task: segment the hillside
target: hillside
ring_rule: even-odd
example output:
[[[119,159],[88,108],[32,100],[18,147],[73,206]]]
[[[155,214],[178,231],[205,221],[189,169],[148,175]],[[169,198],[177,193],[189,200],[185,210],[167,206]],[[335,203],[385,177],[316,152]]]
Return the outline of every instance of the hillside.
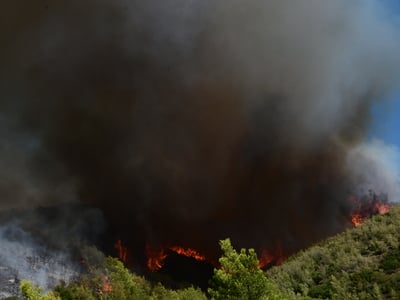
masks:
[[[355,228],[351,228],[342,233],[321,242],[291,257],[283,264],[263,272],[259,269],[256,255],[253,249],[236,251],[231,244],[229,238],[220,242],[223,254],[220,260],[221,267],[215,270],[214,276],[210,281],[210,288],[206,291],[188,286],[178,290],[167,289],[159,283],[149,282],[144,278],[131,273],[121,262],[114,258],[107,258],[100,252],[95,249],[90,250],[85,260],[86,272],[70,284],[62,283],[46,294],[26,280],[21,282],[21,295],[30,300],[112,299],[147,299],[151,300],[162,299],[192,300],[197,299],[261,299],[267,300],[298,299],[347,299],[351,300],[378,299],[400,299],[400,206],[396,205],[386,215],[377,215]],[[9,299],[20,299],[14,296]]]
[[[278,287],[284,294],[308,296],[312,298],[331,299],[400,299],[400,206],[396,205],[386,215],[376,215],[358,227],[347,230],[289,258],[287,262],[280,266],[274,267],[267,271],[267,275]]]

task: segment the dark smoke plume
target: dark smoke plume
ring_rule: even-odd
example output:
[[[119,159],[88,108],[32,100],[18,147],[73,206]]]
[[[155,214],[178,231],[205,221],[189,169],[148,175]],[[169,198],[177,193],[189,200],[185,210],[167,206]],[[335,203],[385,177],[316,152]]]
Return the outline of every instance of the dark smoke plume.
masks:
[[[398,192],[397,172],[386,172],[386,167],[364,141],[371,104],[391,94],[400,77],[399,26],[380,1],[254,0],[215,1],[185,0],[158,1],[98,0],[40,1],[14,0],[0,4],[1,23],[0,74],[1,107],[0,182],[1,209],[57,205],[78,202],[101,209],[114,235],[135,249],[146,244],[175,244],[194,247],[214,256],[218,239],[229,236],[241,246],[272,247],[279,240],[286,252],[291,252],[343,228],[350,209],[347,195],[362,186]],[[388,174],[383,185],[378,174]]]

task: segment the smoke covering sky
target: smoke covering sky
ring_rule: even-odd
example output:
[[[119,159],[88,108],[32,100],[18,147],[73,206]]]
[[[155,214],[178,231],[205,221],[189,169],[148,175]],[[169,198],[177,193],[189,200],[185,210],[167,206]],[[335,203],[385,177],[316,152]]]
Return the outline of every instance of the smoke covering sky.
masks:
[[[15,0],[0,3],[0,66],[0,211],[79,202],[100,209],[113,232],[133,248],[144,243],[159,244],[169,243],[195,247],[213,253],[217,240],[228,236],[243,246],[259,247],[273,245],[279,240],[288,251],[293,251],[346,227],[350,205],[347,199],[349,193],[366,193],[370,188],[379,193],[388,193],[390,200],[399,200],[398,149],[373,133],[378,109],[399,89],[400,69],[400,29],[398,19],[391,9],[378,0],[331,1],[309,0],[248,0],[216,1],[182,0],[160,1],[97,0],[41,1]]]

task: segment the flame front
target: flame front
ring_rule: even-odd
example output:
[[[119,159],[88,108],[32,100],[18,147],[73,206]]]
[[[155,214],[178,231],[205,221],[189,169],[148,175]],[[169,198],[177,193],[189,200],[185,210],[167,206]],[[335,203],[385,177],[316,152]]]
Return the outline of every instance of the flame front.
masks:
[[[113,288],[109,280],[108,276],[104,276],[102,280],[102,284],[101,286],[97,291],[100,296],[113,291]]]
[[[150,271],[155,272],[159,270],[164,266],[165,260],[168,256],[165,252],[163,248],[157,250],[151,249],[148,245],[146,249],[147,262],[147,266]]]
[[[192,258],[199,261],[206,261],[206,257],[196,250],[191,248],[185,248],[178,246],[174,246],[162,247],[156,250],[151,248],[152,247],[148,246],[146,248],[147,266],[150,271],[155,272],[159,270],[164,266],[165,260],[168,256],[167,249],[181,255]]]
[[[178,246],[173,246],[168,248],[178,254],[193,258],[199,261],[204,261],[206,260],[205,256],[199,253],[198,251],[191,248],[185,248]]]
[[[389,212],[390,210],[390,206],[389,204],[381,203],[376,203],[375,207],[379,214],[385,214]]]
[[[283,252],[281,243],[280,241],[276,241],[275,245],[275,249],[272,251],[267,250],[267,248],[264,248],[261,252],[261,254],[259,258],[259,262],[258,266],[259,268],[263,268],[272,264],[275,265],[279,265],[283,263],[286,259],[286,257]]]
[[[186,248],[179,246],[171,246],[161,247],[157,249],[152,248],[152,247],[146,245],[147,266],[150,271],[155,272],[160,270],[164,266],[166,258],[168,257],[168,250],[180,255],[192,258],[198,261],[206,261],[211,264],[218,268],[218,263],[208,260],[205,255],[202,254],[198,251],[192,248]],[[272,264],[276,265],[280,265],[286,258],[282,250],[281,243],[278,241],[275,246],[274,250],[270,251],[265,248],[261,251],[258,267],[263,268]]]
[[[117,241],[114,246],[115,248],[118,252],[118,256],[121,261],[126,264],[128,263],[128,249],[124,246],[123,245],[121,240],[117,240]]]
[[[355,227],[357,227],[363,224],[364,220],[364,219],[361,214],[357,213],[351,216],[351,220]]]
[[[361,198],[359,198],[353,195],[349,195],[348,199],[354,205],[353,211],[350,216],[351,217],[351,221],[355,227],[357,227],[363,224],[365,220],[374,215],[379,214],[384,214],[390,212],[390,206],[387,202],[387,196],[383,194],[378,196],[371,189],[368,195]]]
[[[270,264],[274,259],[274,257],[267,249],[263,249],[259,258],[259,262],[258,266],[259,268],[263,268]]]

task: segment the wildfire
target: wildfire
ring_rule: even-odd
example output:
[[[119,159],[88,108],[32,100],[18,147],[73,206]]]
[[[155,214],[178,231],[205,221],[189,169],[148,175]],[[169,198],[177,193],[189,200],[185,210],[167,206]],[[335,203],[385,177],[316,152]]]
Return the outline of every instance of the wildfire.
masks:
[[[387,198],[384,194],[377,196],[371,189],[368,195],[363,197],[359,198],[353,195],[349,195],[349,200],[353,203],[354,207],[353,212],[351,215],[351,221],[355,227],[357,227],[363,224],[365,220],[376,214],[384,214],[390,212],[390,206],[387,202]]]
[[[218,263],[213,262],[209,260],[202,254],[198,251],[192,248],[186,248],[179,246],[171,246],[163,247],[156,249],[147,246],[146,249],[147,262],[147,266],[150,271],[154,272],[158,271],[164,266],[165,260],[168,256],[168,250],[184,256],[192,258],[198,261],[207,261],[218,268]],[[278,265],[282,263],[287,257],[283,254],[282,248],[280,242],[277,242],[275,248],[272,252],[266,249],[267,248],[263,249],[259,258],[259,262],[258,267],[263,268],[271,264]]]
[[[275,248],[273,252],[270,251],[265,248],[261,251],[261,254],[259,258],[259,262],[258,266],[259,268],[263,268],[273,263],[275,265],[279,265],[283,263],[285,261],[286,257],[283,253],[282,247],[280,242],[278,241],[277,240]]]
[[[385,214],[389,212],[390,210],[390,205],[385,203],[376,203],[375,207],[379,214]]]
[[[186,248],[186,249],[179,246],[173,246],[168,248],[178,254],[183,255],[187,257],[191,257],[199,261],[204,261],[206,260],[205,256],[199,253],[198,251],[191,248]]]
[[[112,292],[113,290],[113,288],[109,280],[108,276],[104,276],[101,287],[97,291],[99,295],[103,295],[103,294]]]
[[[117,240],[117,241],[114,246],[117,250],[118,252],[118,256],[121,261],[126,264],[127,264],[128,260],[128,249],[124,246],[123,245],[121,240]]]
[[[263,268],[270,264],[274,259],[274,257],[267,249],[263,249],[259,258],[259,262],[258,266],[259,268]]]
[[[357,227],[363,224],[364,220],[364,219],[361,214],[356,213],[351,216],[351,220],[355,227]]]
[[[174,246],[164,247],[156,250],[152,249],[148,246],[146,247],[147,265],[148,269],[153,272],[160,270],[164,266],[165,260],[168,256],[167,250],[172,251],[180,255],[193,258],[199,261],[205,261],[207,258],[196,250],[191,248],[185,248],[178,246]]]
[[[157,250],[151,249],[148,245],[146,248],[147,264],[148,269],[153,272],[160,270],[163,266],[166,259],[168,255],[165,252],[163,248]]]

